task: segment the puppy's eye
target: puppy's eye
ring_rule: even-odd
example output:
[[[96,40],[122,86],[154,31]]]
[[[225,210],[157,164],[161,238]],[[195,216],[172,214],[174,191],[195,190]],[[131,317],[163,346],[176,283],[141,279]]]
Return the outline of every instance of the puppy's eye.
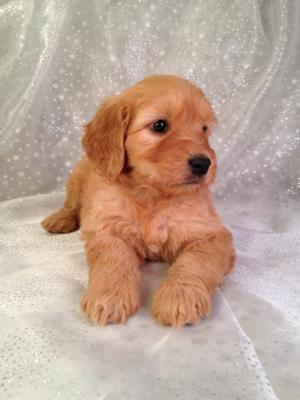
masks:
[[[159,133],[163,133],[167,132],[168,128],[168,125],[166,120],[161,119],[156,121],[155,121],[152,125],[151,129],[155,132]]]
[[[208,128],[205,124],[202,128],[202,129],[205,134],[208,130]]]

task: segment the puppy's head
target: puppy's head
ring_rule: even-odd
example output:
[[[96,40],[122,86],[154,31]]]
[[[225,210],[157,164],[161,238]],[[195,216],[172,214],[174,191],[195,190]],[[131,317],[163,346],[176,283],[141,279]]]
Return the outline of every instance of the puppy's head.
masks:
[[[92,121],[86,127],[83,143],[87,155],[102,173],[111,179],[116,179],[121,175],[150,184],[161,185],[171,187],[199,187],[199,185],[208,185],[213,182],[216,172],[216,159],[214,151],[210,148],[208,140],[215,122],[215,118],[209,103],[202,92],[188,81],[174,76],[162,75],[149,77],[119,95],[106,100]]]

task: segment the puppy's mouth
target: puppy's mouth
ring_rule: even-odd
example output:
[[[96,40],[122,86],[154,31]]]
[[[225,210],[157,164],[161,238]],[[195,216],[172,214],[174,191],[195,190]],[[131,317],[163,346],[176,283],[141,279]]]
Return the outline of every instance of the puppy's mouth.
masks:
[[[203,180],[203,178],[199,178],[197,179],[191,179],[187,180],[182,183],[184,185],[196,185],[202,182]]]
[[[202,183],[205,178],[206,177],[201,177],[197,178],[190,178],[177,182],[172,183],[172,186],[189,186],[198,185]]]

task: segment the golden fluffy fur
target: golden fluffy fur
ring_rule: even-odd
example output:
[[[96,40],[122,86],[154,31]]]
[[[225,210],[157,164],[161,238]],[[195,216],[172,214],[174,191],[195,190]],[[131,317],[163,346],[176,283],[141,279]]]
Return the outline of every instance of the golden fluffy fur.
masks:
[[[186,80],[172,76],[150,76],[119,95],[106,99],[91,122],[86,126],[83,141],[86,156],[79,162],[69,177],[67,188],[67,197],[63,208],[43,221],[44,228],[51,233],[67,233],[80,228],[84,240],[89,267],[89,284],[81,302],[82,308],[94,323],[106,324],[125,321],[138,310],[140,303],[140,267],[145,259],[164,260],[171,264],[168,274],[155,296],[153,304],[153,314],[161,323],[176,326],[193,323],[210,311],[213,293],[233,266],[234,254],[231,234],[222,224],[214,208],[209,190],[216,173],[216,159],[214,151],[210,148],[208,138],[211,133],[215,120],[210,104],[199,89]],[[211,159],[210,169],[203,177],[195,176],[189,167],[188,161],[192,156],[201,154]],[[163,133],[153,132],[153,121],[165,120],[169,129]]]

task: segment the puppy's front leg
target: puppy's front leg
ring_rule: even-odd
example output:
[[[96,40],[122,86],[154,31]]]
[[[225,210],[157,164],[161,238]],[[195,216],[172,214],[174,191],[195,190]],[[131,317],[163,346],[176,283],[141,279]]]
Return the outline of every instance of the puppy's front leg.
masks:
[[[233,266],[234,258],[234,253],[231,233],[225,228],[213,236],[205,239],[190,243],[181,252],[170,269],[166,280],[159,289],[154,299],[153,310],[154,316],[163,324],[177,326],[193,323],[198,319],[205,316],[210,311],[211,307],[212,295],[216,288],[223,282],[225,274],[228,273]]]
[[[81,301],[81,307],[93,322],[105,325],[109,323],[125,322],[129,316],[135,313],[139,307],[140,292],[139,288],[140,278],[140,273],[139,268],[140,262],[134,250],[121,239],[110,235],[105,236],[89,235],[86,239],[86,251],[90,270],[88,287]]]

